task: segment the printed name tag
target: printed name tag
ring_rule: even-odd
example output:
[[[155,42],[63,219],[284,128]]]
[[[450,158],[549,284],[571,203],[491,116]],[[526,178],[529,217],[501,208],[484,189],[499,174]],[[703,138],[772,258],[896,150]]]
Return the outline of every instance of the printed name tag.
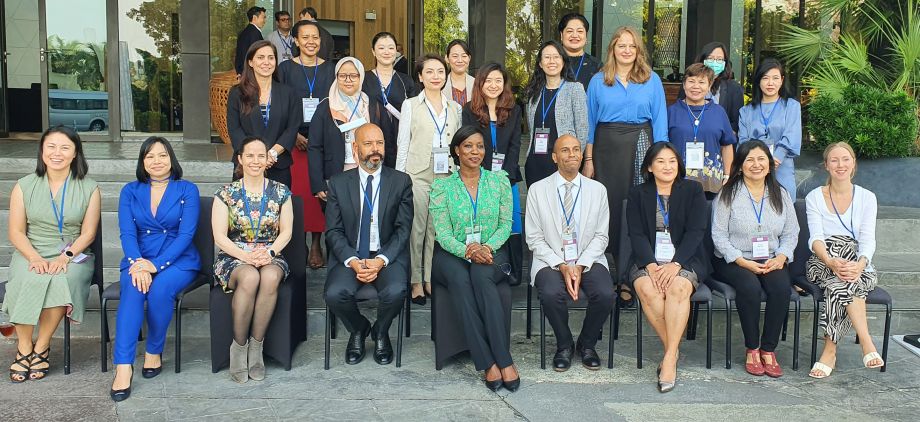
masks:
[[[370,223],[370,230],[369,243],[372,249],[379,249],[379,229],[378,224],[374,221],[373,216]],[[373,245],[377,245],[377,248],[374,248]]]
[[[704,144],[700,142],[688,142],[686,145],[686,165],[687,169],[704,169]]]
[[[660,232],[656,232],[655,258],[658,263],[667,263],[672,261],[675,254],[675,249],[670,236],[670,232]]]
[[[578,260],[578,248],[576,231],[572,230],[567,233],[568,230],[563,232],[562,241],[563,239],[563,257],[567,265],[573,265]]]
[[[341,132],[347,132],[357,128],[367,123],[365,118],[362,117],[347,123],[343,123],[343,124],[338,126]]]
[[[770,258],[769,247],[769,235],[763,234],[757,234],[751,237],[752,245],[752,258],[755,260],[765,260]]]
[[[534,154],[548,154],[548,145],[550,130],[543,128],[536,128],[534,134]]]
[[[345,164],[355,164],[356,162],[352,145],[354,141],[354,131],[350,131],[345,133]]]
[[[401,115],[400,111],[395,108],[391,103],[387,103],[385,106],[386,110],[394,117],[397,119],[401,119]]]
[[[311,122],[313,116],[317,108],[320,101],[316,98],[302,98],[303,123],[307,123]]]
[[[493,153],[491,168],[492,171],[497,171],[502,169],[505,158],[505,154],[497,153]]]
[[[475,226],[465,228],[466,241],[465,243],[466,245],[475,244],[481,244],[481,225],[473,225]]]
[[[433,148],[434,174],[447,174],[449,171],[449,149],[445,147],[440,148]]]

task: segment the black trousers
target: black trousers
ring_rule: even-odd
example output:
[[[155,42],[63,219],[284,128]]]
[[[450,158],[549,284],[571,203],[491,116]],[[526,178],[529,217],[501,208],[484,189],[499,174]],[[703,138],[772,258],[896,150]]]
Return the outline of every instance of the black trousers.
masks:
[[[594,264],[590,269],[582,275],[581,288],[587,296],[588,304],[579,339],[582,347],[591,349],[595,347],[599,334],[611,312],[615,295],[613,281],[607,268],[600,264]],[[535,284],[543,310],[555,333],[557,344],[557,349],[570,348],[573,344],[573,337],[568,324],[568,301],[571,300],[560,272],[547,267],[540,270],[536,275]]]
[[[340,318],[349,332],[353,333],[357,331],[366,329],[369,322],[360,312],[355,298],[355,294],[359,288],[363,287],[364,283],[359,282],[353,269],[338,262],[329,266],[325,288],[325,302],[336,316]],[[377,279],[370,284],[376,288],[378,295],[377,319],[372,328],[376,334],[387,334],[392,321],[402,310],[407,292],[408,272],[406,265],[398,261],[390,261],[390,265],[379,271]]]
[[[514,364],[510,352],[509,332],[505,328],[506,311],[503,307],[496,287],[498,283],[508,283],[507,278],[497,265],[509,262],[507,246],[500,248],[493,257],[493,265],[474,264],[443,250],[440,246],[436,244],[433,255],[432,274],[433,281],[447,287],[450,293],[450,299],[462,322],[471,357],[477,370],[486,370],[496,363],[501,369]],[[438,336],[452,334],[439,332]]]
[[[714,270],[718,279],[732,286],[736,291],[736,306],[744,335],[746,349],[760,349],[767,352],[773,352],[776,348],[789,307],[791,291],[791,282],[787,266],[763,275],[757,275],[733,263],[726,263],[724,259],[714,258]],[[767,297],[762,335],[760,331],[760,315],[761,289],[765,292]]]
[[[291,177],[290,167],[282,168],[271,167],[266,169],[264,174],[266,178],[283,184],[290,189],[292,181],[292,175]],[[238,167],[234,169],[233,181],[239,180],[242,176],[241,171]]]

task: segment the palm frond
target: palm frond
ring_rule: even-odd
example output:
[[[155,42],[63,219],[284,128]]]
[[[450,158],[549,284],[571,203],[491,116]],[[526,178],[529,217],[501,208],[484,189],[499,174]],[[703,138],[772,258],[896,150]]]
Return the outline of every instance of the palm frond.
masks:
[[[804,29],[793,25],[784,24],[782,34],[778,38],[774,46],[780,54],[786,61],[788,65],[793,66],[801,65],[804,69],[808,69],[822,58],[833,45],[830,39],[823,35],[821,31]]]
[[[823,63],[814,68],[811,76],[807,77],[804,81],[804,85],[809,88],[815,89],[820,95],[827,95],[838,99],[842,94],[843,90],[852,83],[851,77],[833,64]]]
[[[831,60],[832,64],[841,68],[852,74],[866,76],[872,73],[872,65],[869,59],[868,48],[865,42],[860,38],[848,35],[842,35],[838,46],[833,50]]]

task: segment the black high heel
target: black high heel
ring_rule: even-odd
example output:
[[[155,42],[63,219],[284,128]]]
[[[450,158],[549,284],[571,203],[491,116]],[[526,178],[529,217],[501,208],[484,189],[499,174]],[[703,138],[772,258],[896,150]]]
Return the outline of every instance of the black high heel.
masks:
[[[118,402],[123,401],[129,398],[131,394],[133,382],[134,369],[132,365],[131,369],[132,373],[130,379],[129,385],[127,388],[118,390],[112,389],[110,391],[110,396],[113,401]]]
[[[142,374],[143,378],[148,379],[153,378],[157,376],[161,373],[162,367],[162,355],[161,358],[161,362],[159,366],[154,368],[142,368]]]
[[[31,380],[41,380],[46,376],[50,369],[50,364],[48,360],[50,353],[50,345],[45,351],[40,353],[34,351],[31,357],[32,361],[38,360],[34,364],[30,362],[30,368],[28,372],[29,378]],[[32,366],[37,365],[44,363],[48,364],[47,368],[33,369]],[[35,375],[40,375],[41,376],[32,376]]]
[[[514,392],[517,391],[520,386],[520,376],[518,372],[518,377],[512,380],[506,381],[505,382],[502,378],[502,383],[505,389],[506,389],[510,392]],[[516,369],[515,367],[515,371],[517,372]]]
[[[17,370],[10,368],[9,371],[9,376],[12,383],[21,383],[29,380],[30,367],[30,363],[33,356],[31,352],[25,355],[23,355],[17,351],[16,358],[11,366],[18,364],[20,367],[27,368],[24,370]]]

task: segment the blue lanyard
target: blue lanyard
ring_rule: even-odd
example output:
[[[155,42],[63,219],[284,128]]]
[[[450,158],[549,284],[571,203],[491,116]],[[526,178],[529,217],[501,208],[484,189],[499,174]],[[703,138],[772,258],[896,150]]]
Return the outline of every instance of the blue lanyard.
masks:
[[[395,70],[394,71],[389,84],[385,89],[383,86],[382,81],[376,71],[374,73],[378,80],[378,82],[381,88],[381,92],[383,96],[383,100],[384,106],[388,105],[389,101],[388,97],[390,93],[393,83],[393,79],[397,78]]]
[[[780,100],[779,98],[774,104],[768,116],[764,114],[764,107],[762,102],[760,105],[760,111],[762,122],[764,126],[765,130],[765,136],[769,136],[769,124],[771,123],[774,113],[778,107]]]
[[[363,97],[359,95],[359,98],[355,105],[349,118],[349,122],[352,120],[360,105],[363,99]]]
[[[759,227],[761,224],[763,210],[763,206],[766,195],[766,188],[762,197],[760,201],[760,205],[759,212],[755,205],[755,202],[749,190],[748,191],[750,201]]]
[[[309,90],[309,97],[312,98],[316,79],[318,72],[318,58],[314,58],[314,74],[312,80],[308,78],[305,63],[303,63],[303,59],[301,57],[301,68],[305,77],[306,82]]]
[[[271,102],[271,91],[270,89],[268,98],[268,102],[266,105],[266,111],[262,117],[263,124],[265,128],[267,128],[269,123],[270,116]]]
[[[245,182],[241,181],[242,193],[245,211],[250,223],[250,229],[252,233],[251,242],[255,242],[258,237],[258,231],[260,231],[262,219],[264,215],[267,202],[267,180],[264,181],[263,191],[262,193],[260,210],[258,220],[258,225],[256,225],[253,219],[249,202],[245,187]]]
[[[491,141],[492,145],[493,153],[497,153],[497,133],[496,122],[492,121],[490,121]]]
[[[573,203],[571,212],[567,216],[565,210],[562,196],[557,187],[557,196],[559,199],[560,204],[565,222],[567,227],[571,227],[571,223],[575,213],[576,205],[580,196],[580,185],[574,185],[578,188],[578,192]]]
[[[376,202],[379,197],[380,187],[380,182],[378,178],[378,184],[375,192],[371,198],[368,198],[366,187],[366,183],[363,189],[363,193],[365,205],[370,209],[371,214],[373,214]]]
[[[693,129],[693,142],[697,142],[698,137],[698,133],[702,122],[703,116],[707,108],[708,108],[709,102],[704,105],[698,117],[693,115],[689,105],[686,101],[683,102],[687,108],[688,114],[690,116]]]
[[[565,80],[563,80],[559,87],[558,87],[551,100],[548,104],[545,102],[546,90],[546,86],[543,87],[543,92],[541,96],[542,122],[541,127],[545,124],[546,118],[556,98],[561,90],[563,85],[565,84]]]
[[[852,198],[850,208],[850,226],[848,227],[843,221],[840,214],[837,209],[830,191],[830,188],[828,188],[828,194],[830,198],[832,206],[837,217],[843,227],[853,236],[854,240],[858,239],[857,238],[855,232],[855,226],[853,222],[853,205],[855,202],[855,184],[853,188]]]
[[[289,36],[290,41],[286,40],[285,39],[281,34],[280,31],[276,31],[278,35],[278,36],[281,41],[282,45],[286,47],[286,50],[290,53],[292,53],[293,43],[292,37]]]
[[[67,186],[70,178],[70,174],[68,174],[67,178],[66,178],[62,188],[60,197],[61,201],[60,214],[58,211],[57,207],[55,203],[53,194],[49,188],[49,192],[51,199],[51,203],[57,223],[59,231],[63,242],[64,213],[66,194]]]
[[[587,54],[583,53],[577,67],[574,75],[576,80],[578,79],[580,72]]]
[[[666,210],[663,202],[656,189],[656,201],[663,218],[664,223],[666,231],[669,231],[669,211]]]
[[[444,122],[442,126],[438,126],[437,120],[430,106],[427,106],[428,111],[435,126],[440,139],[441,139],[446,128],[447,124],[447,111],[445,108],[445,115]]]
[[[467,193],[470,200],[471,206],[473,212],[472,217],[472,221],[474,224],[477,220],[478,214],[478,203],[482,178],[483,172],[482,168],[480,166],[480,177],[477,183],[477,195],[475,201],[473,198],[468,189],[464,183],[464,187]],[[459,179],[459,172],[458,177]],[[462,184],[462,178],[461,181]]]

